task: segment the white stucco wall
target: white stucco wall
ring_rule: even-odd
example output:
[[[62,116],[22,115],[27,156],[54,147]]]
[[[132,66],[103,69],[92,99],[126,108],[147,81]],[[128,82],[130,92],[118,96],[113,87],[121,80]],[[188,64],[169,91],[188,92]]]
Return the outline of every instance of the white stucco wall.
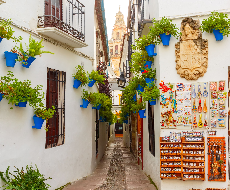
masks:
[[[28,69],[23,67],[17,62],[14,68],[5,67],[4,51],[9,51],[15,44],[10,40],[3,39],[0,45],[0,76],[5,76],[8,71],[13,71],[16,78],[20,80],[30,79],[33,87],[39,84],[43,85],[43,91],[46,92],[47,86],[47,67],[57,70],[66,72],[65,107],[65,144],[56,147],[45,149],[46,133],[44,129],[39,130],[32,129],[33,121],[33,109],[27,104],[27,108],[21,108],[13,106],[8,104],[6,99],[1,100],[0,119],[1,126],[0,137],[0,171],[5,171],[7,166],[11,166],[11,171],[13,171],[15,166],[20,168],[30,164],[37,165],[41,173],[48,177],[52,177],[52,179],[47,181],[51,186],[51,190],[88,175],[92,172],[102,155],[108,141],[107,136],[107,128],[104,123],[100,123],[99,155],[96,159],[95,128],[96,111],[92,109],[92,105],[90,103],[87,109],[79,108],[82,103],[81,97],[83,88],[92,92],[97,91],[96,84],[92,88],[86,87],[73,88],[73,79],[72,75],[75,71],[76,66],[83,63],[86,71],[91,72],[93,65],[91,61],[61,47],[48,42],[43,42],[44,50],[53,51],[54,55],[48,54],[44,54],[36,59]],[[44,0],[34,1],[15,1],[8,1],[0,6],[1,17],[6,19],[10,18],[18,25],[23,26],[29,29],[35,29],[30,26],[37,26],[37,16],[43,15],[44,7]],[[86,42],[89,46],[84,49],[77,49],[91,57],[95,56],[94,35],[95,37],[94,25],[91,20],[94,16],[94,0],[89,1],[83,0],[81,1],[86,7]],[[29,33],[24,32],[16,27],[13,27],[15,31],[15,36],[23,36],[23,43],[28,43],[29,39]],[[31,36],[37,40],[40,40],[37,36]],[[0,181],[0,186],[2,185],[2,181]],[[9,109],[12,106],[13,110]]]
[[[168,82],[175,83],[180,82],[184,83],[214,81],[224,80],[228,81],[228,67],[230,64],[229,60],[230,58],[229,50],[230,46],[230,38],[224,37],[223,41],[216,41],[214,35],[204,32],[202,38],[208,40],[208,67],[207,71],[204,76],[195,81],[188,81],[178,75],[176,70],[175,55],[175,43],[179,41],[173,37],[171,38],[170,43],[168,47],[161,44],[157,46],[157,55],[154,61],[154,66],[157,70],[157,77],[158,81],[157,84],[162,80],[167,83]],[[205,181],[192,181],[170,180],[165,179],[160,181],[160,171],[159,164],[160,166],[159,143],[159,135],[162,136],[168,135],[171,130],[167,129],[163,130],[159,133],[160,124],[160,111],[159,102],[155,107],[154,105],[155,113],[156,154],[155,158],[149,153],[148,148],[148,138],[147,117],[144,121],[144,171],[148,174],[150,174],[153,180],[157,185],[159,189],[164,190],[182,190],[194,188],[204,189],[207,188],[227,188],[229,175],[227,173],[226,178],[226,182],[209,182],[207,177],[208,171],[208,165],[207,144],[206,144],[205,169]],[[228,132],[228,127],[225,129],[217,129],[217,136],[224,137],[226,138],[226,155],[228,155],[228,145],[227,140]],[[176,19],[172,21],[179,29],[182,19]],[[201,21],[209,16],[203,16],[201,17],[194,17],[193,19],[198,19]],[[205,133],[205,138],[207,143],[207,133]],[[228,164],[225,170],[228,171]],[[226,126],[228,126],[228,122],[226,122]],[[176,131],[182,131],[181,129]]]

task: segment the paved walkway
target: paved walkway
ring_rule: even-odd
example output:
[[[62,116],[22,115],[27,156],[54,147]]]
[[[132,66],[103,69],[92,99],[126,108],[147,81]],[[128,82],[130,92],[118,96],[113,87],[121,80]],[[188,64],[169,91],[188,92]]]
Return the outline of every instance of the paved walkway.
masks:
[[[121,138],[116,138],[115,143],[111,143],[107,149],[102,159],[95,170],[93,174],[75,182],[68,186],[63,189],[66,190],[156,190],[154,185],[150,184],[149,180],[141,170],[140,171],[135,159],[131,153],[130,153],[128,148],[121,147],[122,142]]]

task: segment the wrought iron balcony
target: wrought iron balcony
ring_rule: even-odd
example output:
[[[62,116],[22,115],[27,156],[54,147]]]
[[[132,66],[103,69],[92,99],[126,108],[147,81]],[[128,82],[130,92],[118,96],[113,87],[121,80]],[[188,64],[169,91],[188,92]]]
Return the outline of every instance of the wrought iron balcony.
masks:
[[[84,42],[85,42],[85,6],[77,0],[45,0],[44,9],[44,16],[38,16],[38,27],[37,32],[45,35],[67,44],[73,47],[77,48],[87,46]]]

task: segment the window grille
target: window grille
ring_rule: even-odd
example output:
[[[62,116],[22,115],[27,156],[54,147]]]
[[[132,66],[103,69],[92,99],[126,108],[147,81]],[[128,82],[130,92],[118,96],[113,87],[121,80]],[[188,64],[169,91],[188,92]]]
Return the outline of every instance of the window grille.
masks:
[[[48,119],[48,123],[47,121],[46,126],[48,130],[46,133],[46,141],[45,148],[50,148],[58,146],[64,144],[65,136],[65,98],[66,78],[66,73],[62,71],[55,70],[50,68],[47,68],[47,84],[46,103],[46,107],[51,109],[53,105],[54,106],[56,111],[54,114],[53,118]]]

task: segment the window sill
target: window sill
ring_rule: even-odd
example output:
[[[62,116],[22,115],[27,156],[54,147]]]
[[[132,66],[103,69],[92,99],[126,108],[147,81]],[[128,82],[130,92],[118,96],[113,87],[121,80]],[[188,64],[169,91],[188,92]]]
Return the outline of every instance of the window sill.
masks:
[[[77,39],[74,37],[66,33],[61,30],[54,27],[46,27],[44,28],[39,28],[35,31],[39,33],[39,34],[47,36],[53,39],[66,44],[74,48],[80,48],[88,46],[86,43],[81,41],[82,40]]]

